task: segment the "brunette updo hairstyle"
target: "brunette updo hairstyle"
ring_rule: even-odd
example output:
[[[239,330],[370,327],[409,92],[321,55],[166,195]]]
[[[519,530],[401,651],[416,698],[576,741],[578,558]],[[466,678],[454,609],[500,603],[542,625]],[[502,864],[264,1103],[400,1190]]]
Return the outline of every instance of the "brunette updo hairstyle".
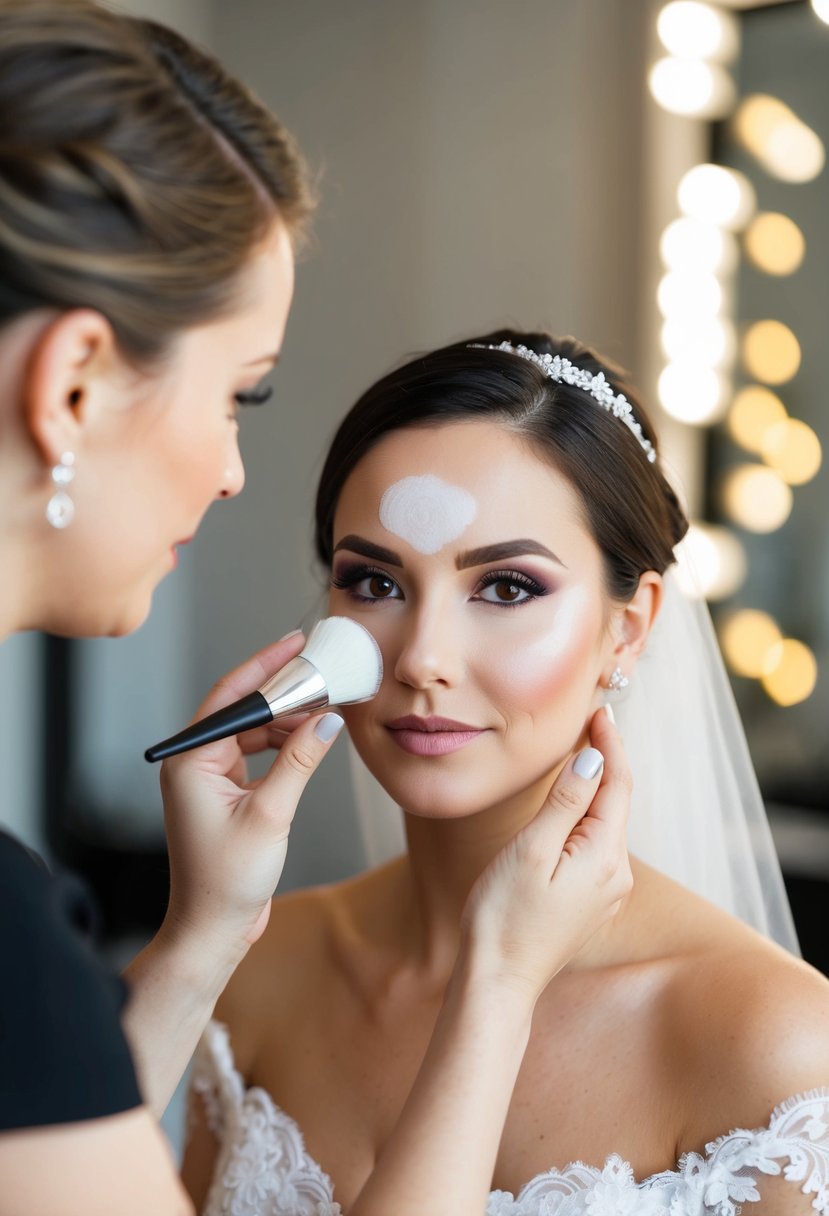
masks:
[[[222,315],[235,305],[242,267],[277,215],[296,241],[313,207],[305,171],[292,139],[276,119],[209,55],[164,26],[113,12],[86,0],[0,0],[0,325],[35,309],[93,308],[109,319],[123,355],[138,365],[160,360],[180,331]]]
[[[361,396],[342,422],[334,438],[321,475],[316,502],[316,551],[327,568],[332,560],[334,514],[343,485],[362,457],[386,434],[403,429],[479,420],[492,421],[525,440],[531,450],[565,476],[580,496],[585,521],[603,554],[607,592],[615,600],[626,603],[634,594],[643,571],[663,573],[674,560],[673,549],[686,533],[688,522],[674,492],[656,462],[651,464],[640,444],[626,426],[581,389],[552,381],[533,363],[510,352],[471,348],[469,344],[496,345],[503,341],[524,345],[541,354],[559,355],[593,374],[603,371],[616,393],[624,392],[646,437],[657,447],[653,426],[620,371],[572,338],[501,330],[418,357],[378,381]]]

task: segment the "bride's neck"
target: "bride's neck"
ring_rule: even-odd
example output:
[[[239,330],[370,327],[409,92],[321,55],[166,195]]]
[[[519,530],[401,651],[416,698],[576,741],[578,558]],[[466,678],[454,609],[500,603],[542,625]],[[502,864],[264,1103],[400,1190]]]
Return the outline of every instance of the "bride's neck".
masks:
[[[448,959],[450,967],[457,954],[462,912],[472,886],[497,853],[537,814],[552,783],[552,777],[547,776],[507,801],[460,818],[430,818],[406,814],[405,825],[408,847],[406,874],[411,915],[409,921],[412,951],[429,970],[440,970]]]

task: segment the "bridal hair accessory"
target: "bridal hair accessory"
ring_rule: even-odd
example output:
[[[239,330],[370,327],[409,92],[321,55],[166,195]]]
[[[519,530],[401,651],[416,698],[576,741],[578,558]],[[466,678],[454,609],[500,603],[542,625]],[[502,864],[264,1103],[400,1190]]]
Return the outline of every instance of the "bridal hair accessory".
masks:
[[[63,529],[70,525],[75,515],[75,505],[65,488],[73,481],[75,474],[75,454],[67,451],[62,454],[59,463],[52,468],[51,475],[55,490],[46,507],[46,518],[50,525],[56,529]]]
[[[496,344],[469,343],[470,348],[493,350],[511,353],[533,363],[551,380],[566,383],[584,390],[604,409],[620,420],[632,433],[646,454],[648,461],[654,463],[658,456],[653,446],[643,433],[640,425],[634,416],[632,407],[623,393],[616,394],[602,371],[596,374],[577,367],[565,358],[547,353],[542,355],[522,344],[514,345],[507,341]]]
[[[613,692],[619,692],[627,688],[630,682],[627,676],[625,675],[620,667],[616,667],[610,676],[606,687]]]

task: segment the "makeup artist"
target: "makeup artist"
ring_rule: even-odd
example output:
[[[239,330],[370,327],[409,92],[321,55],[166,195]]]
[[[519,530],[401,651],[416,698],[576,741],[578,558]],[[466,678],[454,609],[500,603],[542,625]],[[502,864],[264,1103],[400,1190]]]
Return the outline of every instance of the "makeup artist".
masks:
[[[193,537],[210,504],[241,492],[244,476],[237,440],[239,407],[265,401],[270,391],[259,386],[278,356],[293,291],[293,255],[312,207],[300,157],[282,126],[213,60],[167,29],[110,12],[86,0],[0,0],[0,493],[0,636],[35,628],[70,637],[123,636],[143,623],[156,585],[176,565],[176,545]],[[61,907],[57,888],[40,860],[0,831],[0,1213],[4,1216],[139,1216],[191,1212],[157,1122],[230,975],[266,926],[298,798],[343,723],[335,713],[295,725],[261,784],[246,785],[244,754],[276,746],[265,727],[165,762],[161,778],[171,869],[171,896],[164,925],[120,981],[104,974]],[[610,854],[620,863],[621,883],[606,885],[568,917],[560,944],[548,944],[552,972],[614,911],[624,887],[625,780],[608,784],[624,764],[610,749],[603,778],[581,779],[568,770],[539,813],[539,833],[554,866],[569,831],[587,811],[601,779],[606,809],[596,836],[613,835],[595,854],[596,873],[607,874]],[[301,650],[298,634],[274,644],[219,682],[197,713],[200,717],[253,690]],[[523,882],[519,848],[477,901],[485,921],[507,901],[519,927]],[[432,1091],[443,1101],[455,1084],[439,1063],[415,1094],[414,1129],[431,1118]],[[367,1212],[390,1210],[381,1186]],[[539,842],[524,850],[538,871]]]

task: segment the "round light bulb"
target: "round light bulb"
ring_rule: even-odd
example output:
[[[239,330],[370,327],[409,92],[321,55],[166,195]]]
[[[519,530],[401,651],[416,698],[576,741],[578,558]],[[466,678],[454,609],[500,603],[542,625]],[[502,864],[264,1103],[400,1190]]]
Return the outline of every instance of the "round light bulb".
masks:
[[[792,638],[783,638],[770,647],[763,662],[761,683],[770,697],[781,706],[787,707],[805,701],[814,690],[817,680],[818,671],[816,659],[811,649],[799,640]]]
[[[793,331],[781,321],[766,319],[751,324],[746,331],[743,339],[742,352],[743,363],[747,371],[753,378],[772,385],[780,385],[792,379],[799,369],[801,358],[800,345]]]
[[[733,16],[700,0],[673,0],[662,8],[657,19],[657,33],[663,45],[672,55],[728,62],[735,58],[739,45],[739,27]]]
[[[690,322],[701,317],[711,318],[717,315],[723,304],[723,290],[720,282],[714,275],[678,270],[668,272],[661,280],[657,290],[657,301],[660,311],[665,318],[686,320]]]
[[[723,380],[713,369],[702,366],[695,361],[670,363],[663,369],[658,382],[658,396],[663,409],[672,417],[687,424],[700,426],[709,425],[721,418],[725,395]]]
[[[677,195],[680,208],[684,215],[734,231],[743,228],[755,210],[756,200],[754,190],[748,178],[735,170],[712,164],[699,164],[688,170],[679,183]]]
[[[819,471],[822,460],[822,451],[819,438],[812,428],[802,421],[787,417],[770,427],[763,438],[762,454],[767,463],[790,485],[802,485],[811,480]]]
[[[781,631],[772,617],[764,612],[752,609],[742,609],[729,616],[721,628],[720,637],[724,656],[731,670],[736,674],[751,678],[759,678],[762,674],[769,652],[781,639]]]
[[[661,333],[662,350],[670,361],[695,361],[711,368],[722,368],[733,364],[736,352],[736,333],[732,322],[723,317],[707,319],[703,317],[696,323],[684,320],[669,319],[664,322]]]
[[[658,60],[649,71],[648,81],[651,92],[657,102],[669,112],[685,116],[712,119],[723,118],[733,110],[736,100],[736,88],[732,77],[723,67],[696,59],[669,57]]]
[[[726,527],[694,521],[676,549],[678,579],[685,593],[695,598],[703,597],[709,601],[724,599],[734,594],[744,582],[747,571],[747,561],[744,548],[734,533]]]
[[[791,489],[773,469],[757,464],[742,464],[730,470],[723,481],[723,502],[726,513],[734,522],[749,531],[761,534],[769,533],[781,527],[789,517],[793,501]]]
[[[801,230],[793,220],[781,213],[765,212],[754,216],[743,237],[747,255],[754,265],[767,274],[781,276],[792,274],[801,265],[805,252],[805,241]]]
[[[733,235],[714,224],[682,217],[671,222],[665,229],[660,240],[660,251],[664,265],[669,270],[689,270],[702,273],[723,274],[729,273],[736,268],[739,254],[737,244]]]
[[[812,181],[822,172],[825,162],[825,149],[820,137],[813,130],[797,118],[776,127],[770,134],[762,159],[763,165],[770,174],[785,182],[798,183]]]
[[[766,436],[770,429],[787,418],[787,411],[779,397],[770,390],[760,385],[749,385],[740,389],[734,397],[728,415],[728,429],[733,439],[747,450],[761,455]]]

